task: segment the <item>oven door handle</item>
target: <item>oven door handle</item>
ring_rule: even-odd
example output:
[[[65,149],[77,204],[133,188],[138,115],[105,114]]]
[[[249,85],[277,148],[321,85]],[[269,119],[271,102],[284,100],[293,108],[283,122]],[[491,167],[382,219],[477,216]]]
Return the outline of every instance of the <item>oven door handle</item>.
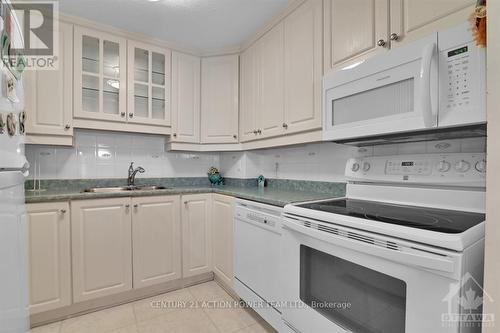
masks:
[[[285,218],[283,222],[283,228],[295,232],[329,243],[333,245],[343,247],[355,251],[363,253],[406,265],[416,266],[442,272],[451,273],[455,273],[455,262],[444,256],[428,252],[412,249],[416,252],[407,252],[390,249],[334,234],[321,231],[299,225]]]

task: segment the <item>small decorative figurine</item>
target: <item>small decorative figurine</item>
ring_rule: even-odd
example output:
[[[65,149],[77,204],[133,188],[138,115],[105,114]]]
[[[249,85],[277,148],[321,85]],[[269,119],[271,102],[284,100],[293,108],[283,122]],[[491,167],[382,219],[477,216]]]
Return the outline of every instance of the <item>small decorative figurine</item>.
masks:
[[[216,167],[211,167],[208,171],[208,177],[212,185],[222,185],[224,182],[224,180],[219,171]]]
[[[486,47],[486,43],[487,39],[486,34],[486,23],[487,17],[486,0],[477,0],[475,9],[473,13],[470,18],[471,22],[473,26],[473,31],[476,43],[479,47]]]
[[[260,188],[264,188],[266,184],[266,178],[262,175],[260,175],[257,179],[258,187]]]

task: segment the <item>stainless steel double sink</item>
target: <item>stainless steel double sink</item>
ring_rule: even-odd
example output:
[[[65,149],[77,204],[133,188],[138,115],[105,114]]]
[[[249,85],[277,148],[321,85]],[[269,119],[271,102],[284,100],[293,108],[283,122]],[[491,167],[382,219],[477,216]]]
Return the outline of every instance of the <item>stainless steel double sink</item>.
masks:
[[[171,188],[162,186],[154,185],[144,185],[139,186],[133,185],[135,186],[131,186],[109,187],[98,187],[88,188],[83,191],[83,192],[92,193],[114,193],[118,192],[139,191],[152,191],[159,190],[169,189]]]

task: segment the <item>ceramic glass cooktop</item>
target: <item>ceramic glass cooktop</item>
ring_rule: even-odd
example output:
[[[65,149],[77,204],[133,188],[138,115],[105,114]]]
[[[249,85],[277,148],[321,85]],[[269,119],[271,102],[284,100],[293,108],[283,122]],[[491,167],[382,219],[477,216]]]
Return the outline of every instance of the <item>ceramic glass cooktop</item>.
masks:
[[[403,226],[445,233],[461,233],[485,220],[485,214],[420,207],[399,205],[369,201],[350,199],[339,199],[334,200],[296,205],[299,207],[365,219],[368,221],[376,221]]]

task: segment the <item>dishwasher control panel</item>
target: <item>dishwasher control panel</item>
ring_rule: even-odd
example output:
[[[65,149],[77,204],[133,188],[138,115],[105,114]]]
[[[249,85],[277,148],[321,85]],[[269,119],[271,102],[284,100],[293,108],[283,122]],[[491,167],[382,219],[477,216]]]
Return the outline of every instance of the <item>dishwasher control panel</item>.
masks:
[[[251,223],[261,225],[268,228],[277,229],[280,225],[281,219],[282,209],[283,208],[254,202],[243,200],[238,200],[236,204],[235,218],[242,221]]]

